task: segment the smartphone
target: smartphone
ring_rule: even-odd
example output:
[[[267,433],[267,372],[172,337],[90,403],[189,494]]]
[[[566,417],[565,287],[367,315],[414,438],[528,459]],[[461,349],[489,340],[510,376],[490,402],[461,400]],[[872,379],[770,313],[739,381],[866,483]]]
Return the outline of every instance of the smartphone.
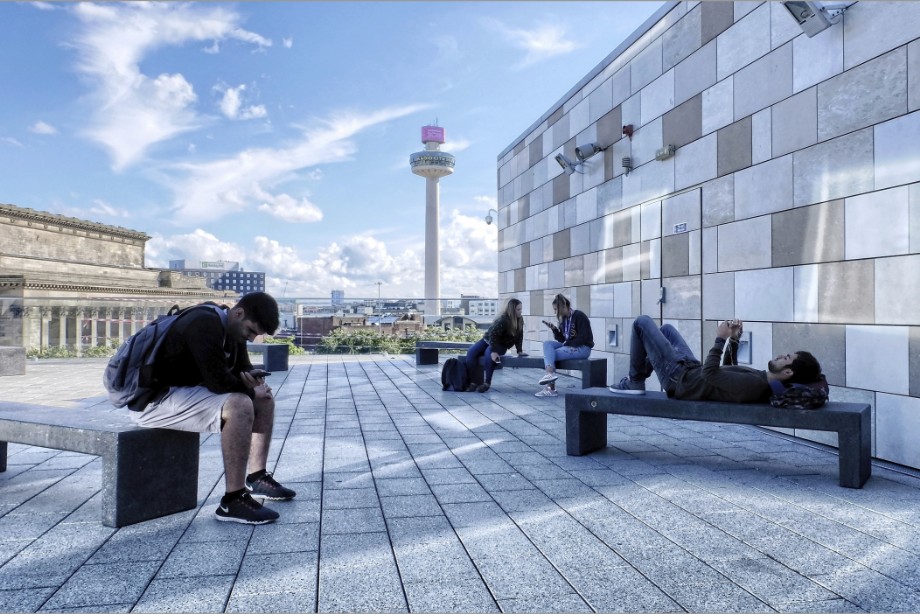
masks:
[[[550,328],[554,328],[555,326],[551,323],[545,320],[541,321],[548,327]]]
[[[257,378],[263,378],[271,375],[271,373],[266,371],[257,369],[258,370],[253,370],[249,372],[250,375]]]

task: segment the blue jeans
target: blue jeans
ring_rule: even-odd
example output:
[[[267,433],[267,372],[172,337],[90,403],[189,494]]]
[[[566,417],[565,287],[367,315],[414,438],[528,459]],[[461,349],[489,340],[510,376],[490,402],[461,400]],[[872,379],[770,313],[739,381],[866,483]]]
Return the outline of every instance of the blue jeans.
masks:
[[[680,375],[686,367],[695,364],[700,364],[677,330],[668,323],[659,329],[655,322],[649,317],[644,315],[637,318],[634,323],[630,349],[630,379],[643,382],[653,371],[657,374],[662,387],[666,390],[672,389]]]
[[[543,353],[545,366],[555,368],[555,362],[559,360],[582,359],[588,358],[591,352],[591,348],[587,346],[571,347],[573,346],[564,346],[563,343],[553,340],[548,340],[543,342]]]
[[[474,368],[479,358],[484,355],[486,356],[484,371],[484,382],[491,385],[495,364],[491,359],[491,354],[494,350],[501,355],[505,355],[505,351],[499,352],[489,345],[484,337],[470,347],[466,356],[467,364],[472,368]]]

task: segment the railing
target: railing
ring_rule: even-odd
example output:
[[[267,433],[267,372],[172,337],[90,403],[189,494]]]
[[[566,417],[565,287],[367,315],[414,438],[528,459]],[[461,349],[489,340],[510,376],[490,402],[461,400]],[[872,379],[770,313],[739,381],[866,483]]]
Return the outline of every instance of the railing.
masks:
[[[295,354],[302,347],[305,351],[326,353],[413,352],[415,339],[476,341],[495,317],[500,307],[500,300],[464,297],[429,300],[410,298],[346,298],[333,304],[329,297],[278,297],[281,325],[274,338],[275,342],[290,343]],[[183,307],[214,298],[206,296],[170,295],[104,295],[89,293],[62,294],[55,296],[30,296],[29,289],[23,285],[7,287],[0,284],[0,346],[23,346],[30,357],[109,356],[123,340],[175,305]]]

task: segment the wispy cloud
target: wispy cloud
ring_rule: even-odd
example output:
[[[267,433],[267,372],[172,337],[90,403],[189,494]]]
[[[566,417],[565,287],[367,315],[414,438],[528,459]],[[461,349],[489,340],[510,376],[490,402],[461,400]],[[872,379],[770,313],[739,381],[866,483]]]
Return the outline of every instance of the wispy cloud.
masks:
[[[485,21],[489,27],[497,31],[508,43],[524,52],[524,57],[514,65],[514,68],[523,68],[540,62],[550,58],[569,53],[577,49],[579,45],[568,38],[564,27],[557,24],[544,24],[529,30],[507,26],[503,23],[494,19],[490,19]]]
[[[357,149],[351,138],[369,127],[427,109],[421,104],[383,109],[368,113],[343,112],[325,120],[317,120],[315,127],[306,130],[292,143],[284,147],[247,149],[235,155],[198,164],[183,164],[164,169],[170,178],[169,185],[175,190],[174,217],[177,224],[196,224],[213,220],[257,206],[264,206],[266,211],[285,221],[312,222],[323,218],[321,210],[304,197],[271,191],[278,185],[297,176],[298,172],[318,166],[347,160]]]
[[[179,73],[164,73],[154,76],[144,75],[139,66],[147,55],[158,48],[196,42],[235,40],[263,48],[271,45],[271,41],[239,27],[240,16],[226,8],[183,3],[153,3],[98,4],[79,3],[73,9],[81,23],[81,29],[73,44],[78,54],[77,68],[92,86],[91,101],[95,110],[84,134],[108,150],[115,170],[120,170],[142,159],[150,146],[201,126],[205,120],[192,107],[197,99],[193,86]]]
[[[37,134],[48,135],[53,135],[58,133],[57,129],[53,126],[43,121],[39,120],[29,128],[30,131]]]
[[[286,38],[282,38],[282,43],[285,48],[289,49],[293,47],[294,42],[292,37],[284,37]]]
[[[18,147],[23,147],[22,143],[16,139],[12,137],[0,137],[0,141]]]
[[[215,90],[222,92],[223,94],[220,105],[221,111],[227,118],[237,120],[245,120],[265,117],[268,114],[264,105],[260,105],[242,106],[242,96],[246,88],[245,83],[239,86],[234,88],[221,85],[215,86]]]

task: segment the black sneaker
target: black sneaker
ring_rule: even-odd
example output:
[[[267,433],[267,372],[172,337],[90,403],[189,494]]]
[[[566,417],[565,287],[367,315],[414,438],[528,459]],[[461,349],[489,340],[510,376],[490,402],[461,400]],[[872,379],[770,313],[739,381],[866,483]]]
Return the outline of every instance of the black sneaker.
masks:
[[[215,513],[216,519],[220,521],[225,521],[256,525],[273,522],[279,518],[278,513],[264,506],[253,498],[249,493],[244,491],[239,495],[226,502],[222,500]]]
[[[479,385],[476,389],[478,392],[482,393],[487,392],[490,388],[490,384],[488,383],[484,383]]]
[[[269,500],[278,501],[284,501],[292,499],[297,495],[294,490],[284,487],[273,478],[271,473],[265,472],[259,477],[251,480],[248,476],[246,480],[246,487],[250,494],[254,496]]]

